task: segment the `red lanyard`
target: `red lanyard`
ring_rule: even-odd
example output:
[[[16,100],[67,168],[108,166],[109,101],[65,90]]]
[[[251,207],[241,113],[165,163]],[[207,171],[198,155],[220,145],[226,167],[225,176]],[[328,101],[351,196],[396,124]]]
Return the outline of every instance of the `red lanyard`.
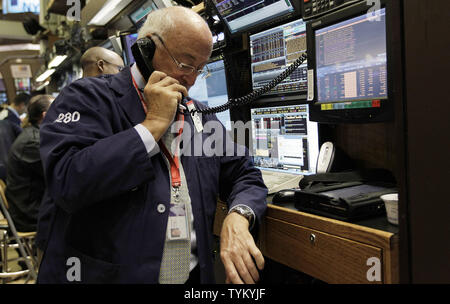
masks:
[[[184,115],[180,113],[178,116],[178,121],[181,121],[181,127],[178,133],[178,138],[177,149],[173,157],[167,148],[161,140],[157,143],[162,151],[168,160],[169,161],[172,181],[172,187],[177,188],[181,186],[181,177],[179,167],[179,146],[181,138],[181,135],[183,131],[184,121]],[[143,97],[134,79],[133,74],[132,77],[133,84],[137,92],[140,99],[145,113],[147,113],[148,110]]]
[[[143,107],[145,113],[147,114],[148,110],[146,105],[144,101],[144,99],[138,87],[132,74],[131,73],[133,84],[137,92],[139,97],[140,97],[141,103]]]

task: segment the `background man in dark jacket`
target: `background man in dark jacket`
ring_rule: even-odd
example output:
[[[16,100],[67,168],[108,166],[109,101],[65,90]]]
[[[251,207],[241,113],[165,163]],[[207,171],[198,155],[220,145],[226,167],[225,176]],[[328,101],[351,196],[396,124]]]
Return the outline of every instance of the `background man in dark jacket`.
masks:
[[[36,231],[39,207],[44,193],[45,187],[42,164],[39,152],[40,139],[39,132],[39,127],[49,107],[53,97],[49,95],[37,95],[31,99],[28,109],[28,124],[14,142],[9,153],[8,164],[7,185],[5,194],[9,204],[9,211],[18,231],[23,232]]]

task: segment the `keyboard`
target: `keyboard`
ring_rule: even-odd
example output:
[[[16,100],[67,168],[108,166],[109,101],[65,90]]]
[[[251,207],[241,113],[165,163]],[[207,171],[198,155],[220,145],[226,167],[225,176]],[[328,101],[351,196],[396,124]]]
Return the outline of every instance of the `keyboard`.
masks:
[[[263,180],[265,184],[268,189],[268,194],[272,194],[284,189],[298,188],[299,182],[303,177],[303,175],[292,174],[288,173],[283,173],[264,170],[261,170]]]

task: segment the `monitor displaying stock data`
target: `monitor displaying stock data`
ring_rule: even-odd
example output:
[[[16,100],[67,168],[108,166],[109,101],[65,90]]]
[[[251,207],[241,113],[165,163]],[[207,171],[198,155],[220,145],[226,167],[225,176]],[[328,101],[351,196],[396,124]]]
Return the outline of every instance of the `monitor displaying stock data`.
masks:
[[[290,0],[213,0],[216,8],[219,14],[227,26],[231,34],[238,33],[248,29],[265,23],[280,17],[293,13],[295,9]]]
[[[385,9],[378,11],[378,20],[371,19],[365,14],[315,30],[315,37],[316,76],[317,90],[317,103],[330,103],[330,109],[376,107],[380,106],[380,99],[386,99],[388,95],[387,69],[386,34]]]
[[[307,42],[306,37],[306,24],[300,19],[255,34],[250,36],[251,73],[253,86],[254,90],[261,88],[270,83],[274,78],[280,74],[306,51]],[[277,95],[296,94],[307,91],[307,63],[305,59],[305,62],[266,95]]]
[[[280,106],[257,108],[251,109],[252,136],[251,146],[255,165],[261,169],[277,172],[300,174],[312,174],[316,172],[316,165],[319,152],[319,140],[318,127],[317,123],[309,121],[309,107],[306,103],[301,105]]]

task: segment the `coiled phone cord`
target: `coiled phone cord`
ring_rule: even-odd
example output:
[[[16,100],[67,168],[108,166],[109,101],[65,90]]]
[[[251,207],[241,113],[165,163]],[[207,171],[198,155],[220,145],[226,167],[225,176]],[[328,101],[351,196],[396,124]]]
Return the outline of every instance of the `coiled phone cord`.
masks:
[[[212,114],[222,112],[227,110],[233,107],[242,106],[247,104],[257,99],[264,94],[268,92],[273,88],[280,83],[297,69],[307,58],[306,51],[293,63],[284,71],[265,86],[250,93],[242,97],[236,98],[230,98],[227,103],[219,106],[209,108],[201,109],[195,109],[191,111],[194,113],[196,112],[204,114]]]

